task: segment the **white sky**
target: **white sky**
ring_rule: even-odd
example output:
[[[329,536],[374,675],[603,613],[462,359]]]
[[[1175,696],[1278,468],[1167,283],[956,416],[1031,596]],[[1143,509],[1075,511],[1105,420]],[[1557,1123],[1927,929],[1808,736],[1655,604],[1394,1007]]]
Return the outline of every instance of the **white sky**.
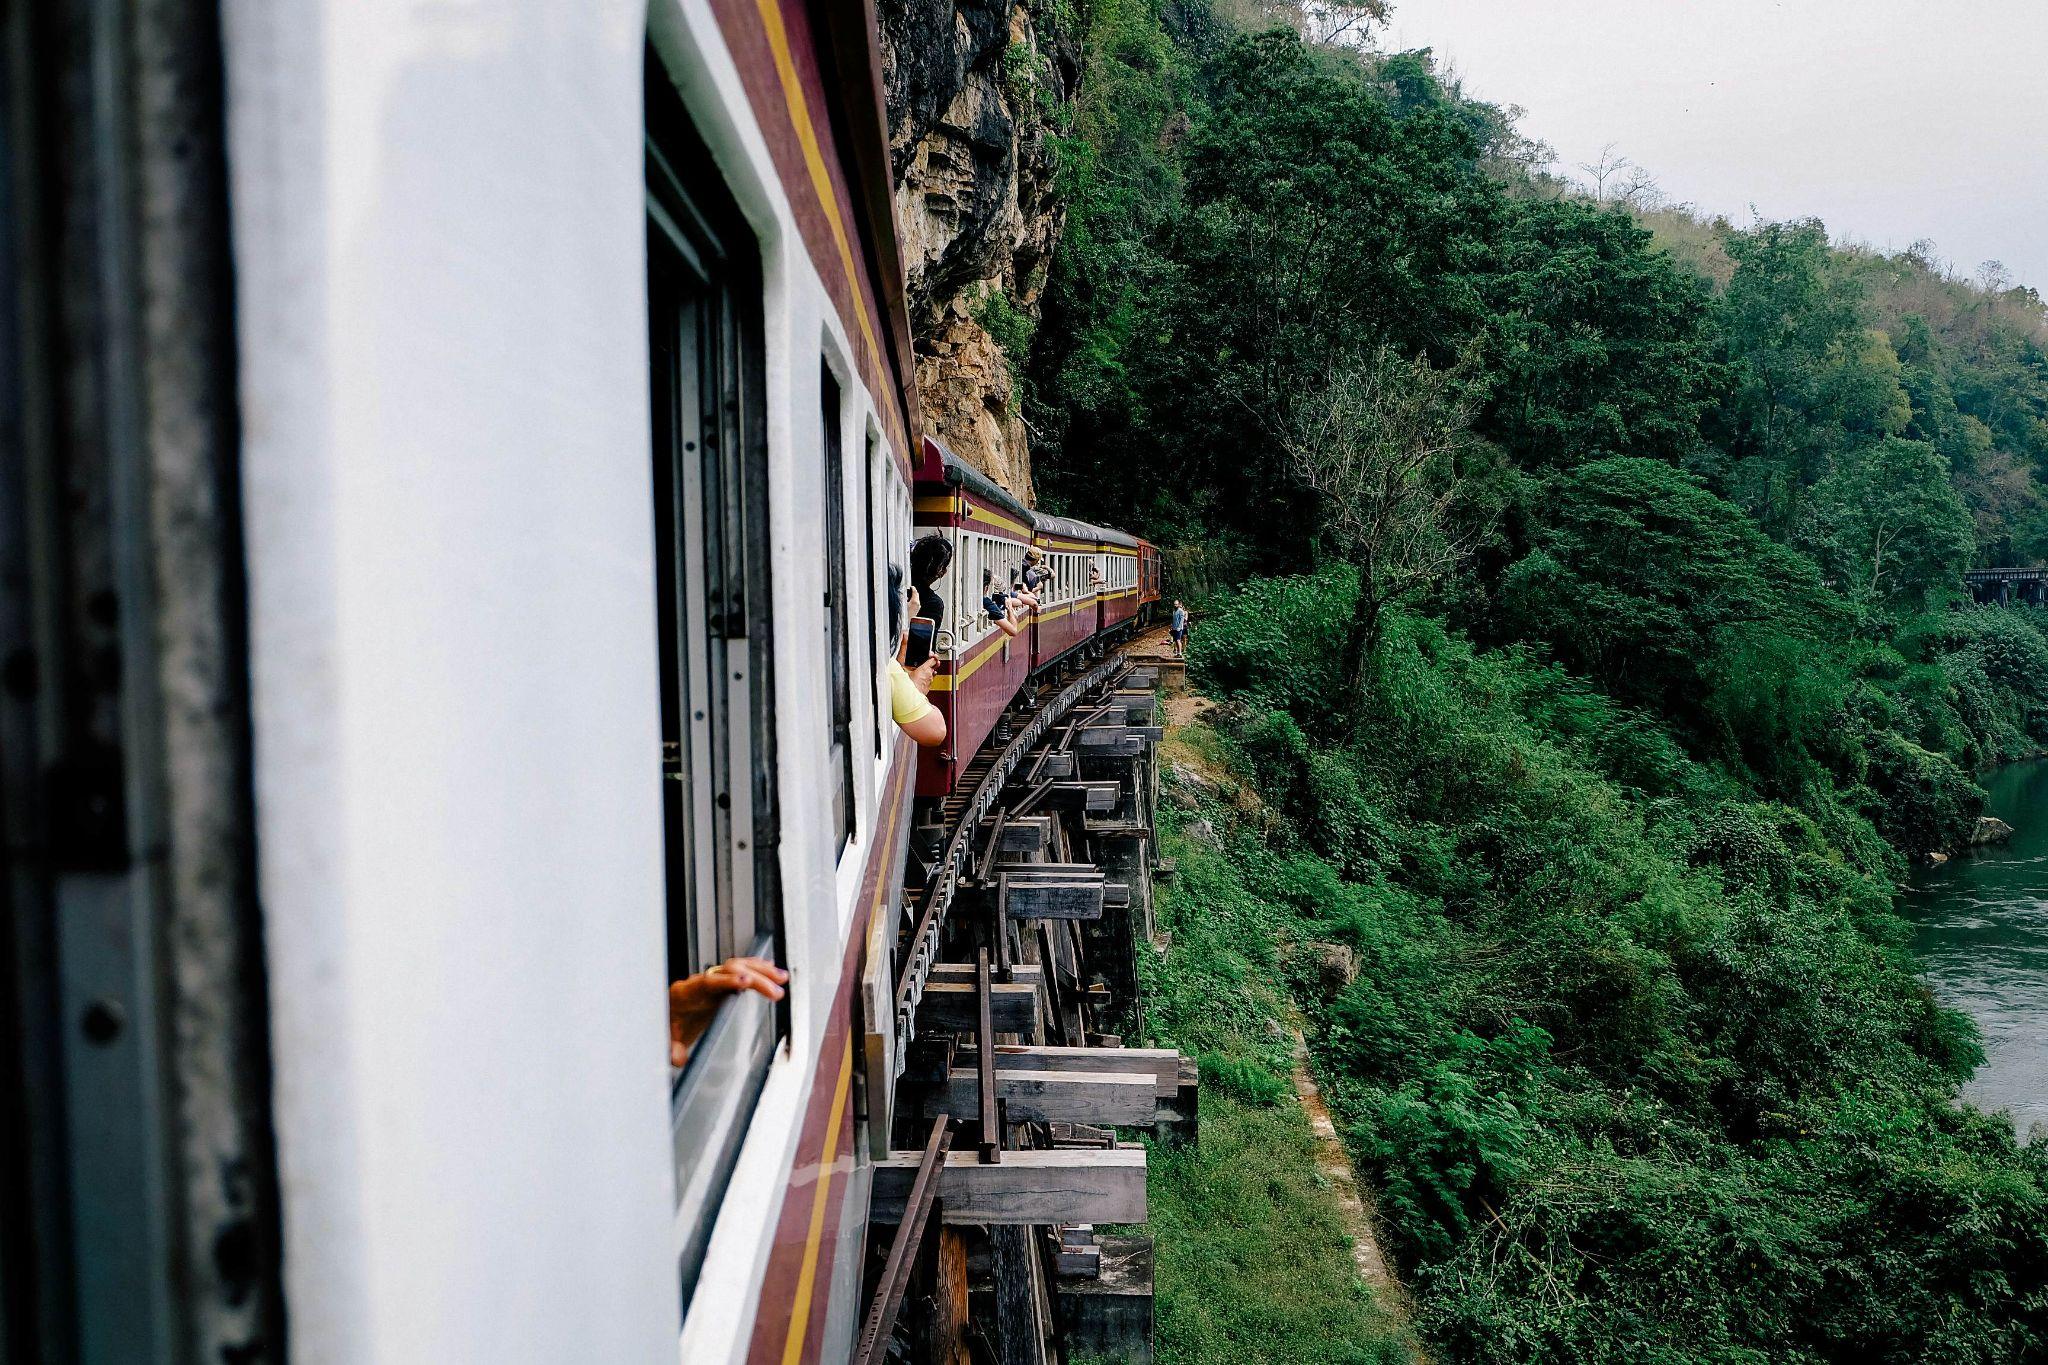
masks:
[[[1434,48],[1477,98],[1526,107],[1521,131],[1556,148],[1562,171],[1597,160],[1606,144],[1650,172],[1670,197],[1746,223],[1752,206],[1766,218],[1820,217],[1834,234],[1894,249],[1926,237],[1963,274],[1997,258],[2019,279],[2048,295],[2048,0],[1393,0],[1395,10],[1377,45],[1387,49]]]

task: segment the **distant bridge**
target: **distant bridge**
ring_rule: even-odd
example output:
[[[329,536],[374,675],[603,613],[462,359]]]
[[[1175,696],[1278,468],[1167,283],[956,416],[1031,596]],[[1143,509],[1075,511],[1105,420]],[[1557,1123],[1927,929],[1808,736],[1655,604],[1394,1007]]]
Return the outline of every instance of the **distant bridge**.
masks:
[[[2048,605],[2048,567],[1996,567],[1965,571],[1966,584],[1978,602],[2003,605],[2018,603],[2040,606]]]

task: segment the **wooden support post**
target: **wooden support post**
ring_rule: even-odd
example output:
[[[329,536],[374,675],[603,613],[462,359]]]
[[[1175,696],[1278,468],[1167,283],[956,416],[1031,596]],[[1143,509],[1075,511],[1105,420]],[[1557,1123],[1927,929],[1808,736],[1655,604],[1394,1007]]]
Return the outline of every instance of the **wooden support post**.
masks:
[[[990,1273],[994,1289],[994,1330],[988,1335],[998,1365],[1053,1365],[1046,1341],[1049,1326],[1043,1315],[1042,1261],[1035,1243],[1035,1229],[1025,1226],[991,1228],[989,1233]]]
[[[938,1365],[973,1365],[969,1336],[970,1290],[966,1238],[959,1230],[941,1227],[937,1237],[933,1280],[932,1311],[922,1351],[914,1352],[912,1358]]]
[[[950,1152],[945,1160],[939,1191],[945,1223],[974,1225],[1053,1224],[1062,1222],[1119,1223],[1143,1222],[1146,1216],[1145,1152],[1135,1149],[1009,1150],[1000,1163],[984,1165],[973,1152]],[[870,1219],[885,1223],[899,1221],[920,1156],[917,1152],[897,1152],[874,1163]]]

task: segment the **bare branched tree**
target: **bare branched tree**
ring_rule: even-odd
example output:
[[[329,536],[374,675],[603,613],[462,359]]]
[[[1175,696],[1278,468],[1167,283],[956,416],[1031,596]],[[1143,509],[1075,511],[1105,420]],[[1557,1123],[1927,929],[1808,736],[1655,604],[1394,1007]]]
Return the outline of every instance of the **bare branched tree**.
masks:
[[[1618,181],[1634,164],[1628,158],[1618,155],[1615,143],[1609,143],[1604,146],[1598,159],[1593,162],[1579,164],[1578,169],[1586,175],[1590,183],[1596,202],[1607,202],[1609,181]]]
[[[1647,170],[1632,163],[1622,163],[1628,166],[1627,174],[1620,178],[1612,198],[1634,212],[1649,212],[1665,207],[1669,200]]]
[[[1458,390],[1464,365],[1441,370],[1383,347],[1372,355],[1332,369],[1323,383],[1291,404],[1281,444],[1293,474],[1316,496],[1326,543],[1358,570],[1359,594],[1347,630],[1341,666],[1347,716],[1354,728],[1362,715],[1370,665],[1386,610],[1449,576],[1466,561],[1491,529],[1498,511],[1482,504],[1467,472],[1482,443],[1470,430],[1471,407]]]
[[[1309,44],[1333,47],[1369,48],[1373,30],[1387,19],[1390,7],[1387,0],[1251,0],[1250,15],[1263,24],[1284,24],[1294,29]]]

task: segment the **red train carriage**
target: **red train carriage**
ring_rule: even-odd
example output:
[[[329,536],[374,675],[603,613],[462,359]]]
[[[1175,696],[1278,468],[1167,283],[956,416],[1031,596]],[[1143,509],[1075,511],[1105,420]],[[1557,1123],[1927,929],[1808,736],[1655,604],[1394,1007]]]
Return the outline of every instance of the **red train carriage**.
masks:
[[[1142,618],[1148,620],[1156,614],[1152,609],[1161,599],[1161,559],[1159,549],[1147,541],[1138,540],[1139,575],[1138,607]]]
[[[1032,532],[1033,514],[997,484],[927,436],[915,472],[915,520],[917,535],[939,530],[953,542],[955,554],[948,572],[936,586],[947,604],[944,623],[934,646],[942,661],[930,695],[948,722],[945,745],[921,751],[917,794],[936,797],[948,793],[1028,676],[1031,667],[1029,634],[1011,638],[997,627],[983,608],[985,571],[1005,588],[1021,569]]]
[[[1035,513],[1033,544],[1041,552],[1049,578],[1038,588],[1039,604],[1031,627],[1031,671],[1036,672],[1063,658],[1095,636],[1097,589],[1091,584],[1088,569],[1098,553],[1100,530],[1083,522]]]
[[[1105,528],[1097,530],[1099,549],[1095,566],[1101,577],[1098,592],[1097,632],[1110,632],[1134,620],[1138,614],[1141,572],[1139,540],[1125,533]]]

